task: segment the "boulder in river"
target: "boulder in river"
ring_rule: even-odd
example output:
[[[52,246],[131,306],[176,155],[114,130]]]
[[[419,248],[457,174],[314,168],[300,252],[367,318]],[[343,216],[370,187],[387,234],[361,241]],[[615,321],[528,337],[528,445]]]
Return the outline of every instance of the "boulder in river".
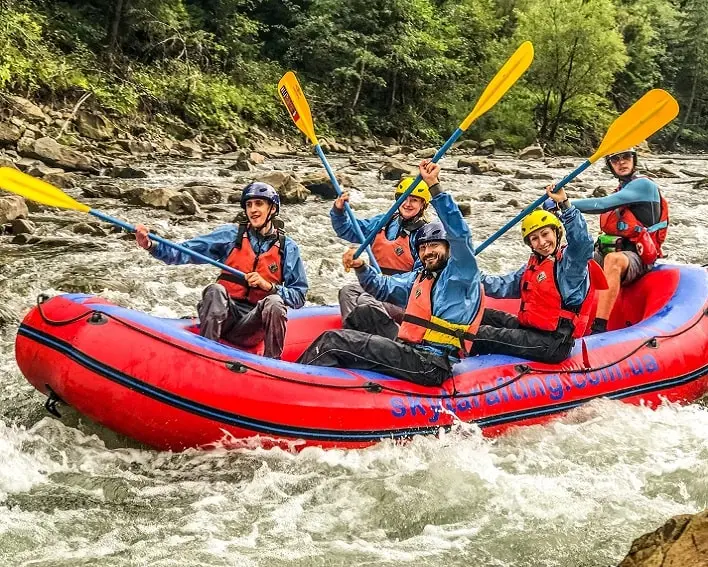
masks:
[[[194,186],[185,187],[182,191],[189,193],[198,204],[216,204],[221,202],[223,197],[222,193],[218,188],[209,186],[198,185]]]
[[[8,122],[0,122],[0,147],[5,146],[14,146],[19,140],[21,136],[20,130],[14,125]]]
[[[323,171],[321,172],[317,171],[303,175],[300,179],[300,183],[312,193],[319,195],[327,199],[335,199],[337,195],[336,191],[327,173]],[[349,187],[353,184],[350,176],[339,173],[335,174],[340,187]]]
[[[166,208],[171,198],[180,194],[176,191],[168,188],[136,188],[127,193],[128,200],[131,204],[155,207],[160,208]]]
[[[415,173],[412,167],[405,163],[395,159],[389,158],[383,161],[383,163],[379,169],[379,176],[381,179],[398,181],[405,176],[414,176]]]
[[[277,191],[283,204],[301,203],[305,202],[310,193],[304,186],[297,181],[291,173],[280,171],[274,171],[272,172],[264,173],[257,176],[254,180],[266,183],[274,187]],[[232,202],[230,198],[228,202]]]
[[[637,538],[633,543],[629,552],[618,567],[705,567],[708,563],[708,510],[695,515],[682,515],[671,518],[666,524],[655,531]]]
[[[114,127],[108,119],[102,115],[97,113],[85,111],[81,111],[77,114],[76,123],[76,127],[80,134],[94,140],[109,140],[113,135]]]
[[[0,197],[0,224],[4,224],[18,218],[25,218],[30,214],[26,203],[22,197],[15,195],[4,195]]]
[[[85,171],[93,173],[98,173],[96,166],[90,158],[64,145],[49,137],[42,137],[24,146],[21,150],[18,143],[18,150],[21,155],[32,158],[36,158],[50,165],[65,169]]]
[[[170,197],[167,203],[167,209],[172,213],[184,215],[193,215],[201,212],[198,204],[190,193],[186,192],[182,192]]]

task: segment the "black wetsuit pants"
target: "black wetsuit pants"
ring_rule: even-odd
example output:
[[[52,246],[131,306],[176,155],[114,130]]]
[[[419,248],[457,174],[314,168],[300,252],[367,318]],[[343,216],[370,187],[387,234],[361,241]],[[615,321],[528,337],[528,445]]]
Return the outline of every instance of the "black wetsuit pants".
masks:
[[[451,364],[447,356],[441,356],[420,348],[382,336],[349,329],[327,331],[318,337],[296,362],[320,366],[370,370],[426,386],[439,386],[452,375]]]
[[[502,311],[487,308],[484,313],[481,325],[477,331],[472,350],[472,354],[505,354],[540,362],[557,363],[568,358],[574,344],[572,323],[567,319],[562,319],[556,331],[545,331],[521,326],[517,317]]]

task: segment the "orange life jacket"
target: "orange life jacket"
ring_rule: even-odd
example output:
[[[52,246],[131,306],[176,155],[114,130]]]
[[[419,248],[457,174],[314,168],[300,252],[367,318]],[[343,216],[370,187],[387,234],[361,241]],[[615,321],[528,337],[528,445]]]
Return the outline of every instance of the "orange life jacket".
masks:
[[[669,219],[669,208],[668,203],[660,193],[660,218],[658,223],[648,227],[642,224],[632,212],[629,206],[623,206],[600,215],[600,227],[603,233],[624,238],[633,244],[645,265],[651,265],[659,258],[664,257],[661,247],[666,238]]]
[[[265,253],[256,255],[249,241],[247,225],[240,225],[236,240],[236,245],[225,261],[226,265],[246,273],[257,272],[267,281],[274,284],[282,284],[283,272],[283,260],[285,245],[285,235],[278,229],[278,237]],[[224,286],[228,294],[232,299],[243,300],[254,305],[270,293],[256,287],[250,287],[240,278],[223,270],[216,281]]]
[[[518,316],[519,322],[524,326],[551,332],[557,330],[561,318],[570,320],[573,325],[573,338],[583,337],[591,326],[596,306],[594,299],[597,290],[606,288],[606,284],[601,267],[593,260],[588,261],[590,284],[588,292],[581,306],[565,306],[557,284],[556,275],[556,265],[561,260],[564,247],[553,254],[541,259],[535,253],[531,257],[521,279],[521,301]]]
[[[414,283],[408,301],[402,323],[398,334],[398,338],[408,343],[419,344],[423,342],[446,346],[454,346],[459,350],[461,355],[469,354],[476,333],[480,325],[484,311],[484,290],[480,284],[480,305],[474,319],[469,323],[462,324],[450,322],[433,315],[432,310],[432,294],[436,279],[424,276],[422,271]]]
[[[394,240],[388,240],[386,235],[390,221],[377,233],[371,247],[375,258],[383,274],[390,275],[410,272],[413,268],[415,261],[411,251],[410,235],[401,231],[400,235]]]

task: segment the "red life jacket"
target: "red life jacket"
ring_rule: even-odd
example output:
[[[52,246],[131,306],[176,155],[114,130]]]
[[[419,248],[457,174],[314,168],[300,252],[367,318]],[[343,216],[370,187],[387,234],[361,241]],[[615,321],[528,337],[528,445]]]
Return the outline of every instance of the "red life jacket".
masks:
[[[402,231],[398,237],[392,241],[386,237],[387,230],[391,220],[377,234],[371,246],[374,256],[383,274],[390,275],[410,272],[413,268],[415,261],[411,252],[410,241],[410,236]]]
[[[398,334],[398,338],[408,343],[419,344],[424,341],[440,345],[450,345],[459,349],[461,356],[469,353],[476,333],[480,325],[484,311],[484,290],[480,284],[480,305],[474,318],[470,323],[462,324],[450,322],[433,315],[432,310],[432,294],[436,279],[424,277],[422,271],[414,283],[408,301],[402,323]]]
[[[256,255],[249,241],[247,225],[240,225],[236,240],[236,245],[225,261],[226,265],[246,273],[257,272],[267,281],[274,284],[282,284],[283,262],[285,239],[284,234],[278,229],[278,237],[270,248],[264,253]],[[228,272],[223,270],[216,281],[224,286],[228,294],[232,299],[243,300],[254,305],[270,293],[259,288],[247,286],[243,280]]]
[[[669,208],[668,203],[660,193],[660,218],[658,223],[648,227],[644,226],[632,212],[629,206],[623,206],[600,215],[600,227],[603,233],[624,238],[633,244],[645,265],[651,265],[659,258],[664,257],[661,247],[666,238],[669,219]]]
[[[518,316],[519,322],[524,326],[551,332],[557,330],[561,318],[569,319],[573,325],[573,338],[583,337],[591,326],[596,306],[594,299],[597,290],[606,288],[600,266],[592,259],[588,263],[590,278],[590,286],[586,297],[580,306],[569,307],[565,306],[556,281],[556,264],[561,260],[564,247],[553,254],[541,259],[535,253],[531,256],[521,280],[521,301]]]

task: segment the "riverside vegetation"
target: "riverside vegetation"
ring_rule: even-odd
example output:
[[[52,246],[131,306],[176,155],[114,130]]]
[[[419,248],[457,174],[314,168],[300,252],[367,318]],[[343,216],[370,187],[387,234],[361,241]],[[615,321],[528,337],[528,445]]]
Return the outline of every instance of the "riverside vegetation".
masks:
[[[536,142],[557,152],[585,152],[594,147],[611,119],[653,86],[671,91],[681,103],[682,115],[656,139],[664,148],[704,146],[708,136],[708,70],[703,63],[708,50],[708,0],[107,0],[52,2],[45,0],[0,0],[0,93],[14,93],[58,109],[80,107],[103,112],[131,133],[141,135],[147,122],[183,139],[201,132],[218,133],[235,146],[247,143],[249,125],[292,131],[275,93],[276,80],[290,67],[299,74],[320,122],[320,131],[335,135],[392,137],[403,143],[442,141],[468,111],[484,85],[512,50],[526,39],[535,45],[536,59],[524,78],[491,113],[473,126],[472,137],[495,138],[502,147],[519,148]]]

